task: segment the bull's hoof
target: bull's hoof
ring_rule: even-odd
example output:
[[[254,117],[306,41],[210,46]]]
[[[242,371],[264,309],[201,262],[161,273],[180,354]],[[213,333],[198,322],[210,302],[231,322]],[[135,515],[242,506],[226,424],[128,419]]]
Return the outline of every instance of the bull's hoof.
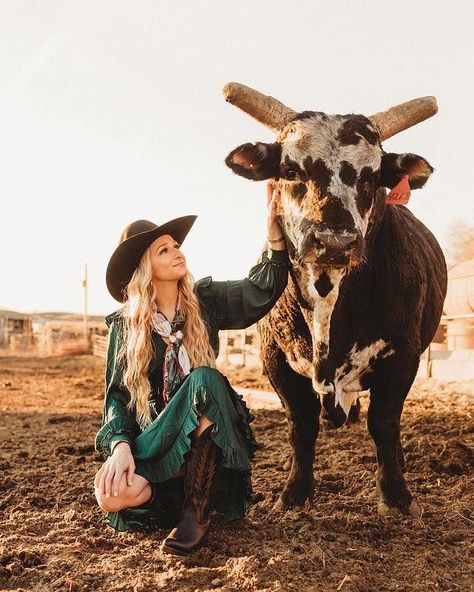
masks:
[[[302,509],[310,504],[312,500],[314,492],[314,483],[309,484],[305,483],[304,486],[295,483],[286,487],[273,507],[273,511],[278,512],[283,512],[292,509]]]
[[[302,503],[288,503],[283,500],[281,496],[280,496],[273,506],[272,509],[272,513],[283,513],[290,510],[309,510],[312,506],[312,502],[308,498]]]
[[[378,501],[378,515],[385,517],[392,517],[396,516],[407,515],[416,518],[420,518],[423,512],[421,508],[415,500],[411,500],[408,507],[404,506],[392,506],[388,505],[385,501]]]
[[[409,515],[415,518],[419,518],[423,515],[423,511],[422,507],[415,501],[413,499],[409,506],[408,511],[408,515]]]
[[[272,512],[275,513],[280,513],[285,512],[290,509],[290,506],[289,506],[285,503],[281,497],[279,497],[277,501],[275,503],[272,508]]]

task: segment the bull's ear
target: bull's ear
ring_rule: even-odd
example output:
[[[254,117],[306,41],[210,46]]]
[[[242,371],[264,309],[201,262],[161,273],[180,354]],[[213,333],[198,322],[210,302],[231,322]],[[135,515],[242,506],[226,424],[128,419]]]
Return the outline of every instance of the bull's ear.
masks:
[[[279,167],[281,155],[281,145],[277,143],[270,144],[258,142],[256,143],[247,143],[240,146],[233,150],[226,158],[225,163],[237,174],[249,179],[259,181],[279,176]]]
[[[381,186],[392,188],[399,182],[404,175],[408,175],[409,179],[409,184],[411,189],[418,189],[424,186],[434,169],[424,158],[415,154],[407,153],[402,154],[390,153],[384,153],[382,157],[380,181]]]

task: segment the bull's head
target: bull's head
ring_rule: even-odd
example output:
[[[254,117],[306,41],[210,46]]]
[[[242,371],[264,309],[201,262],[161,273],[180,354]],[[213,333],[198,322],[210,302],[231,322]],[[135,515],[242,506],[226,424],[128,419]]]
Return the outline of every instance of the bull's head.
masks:
[[[226,100],[236,105],[277,133],[276,143],[247,143],[236,148],[227,156],[226,163],[234,172],[251,180],[274,179],[276,191],[279,195],[277,209],[292,259],[316,270],[346,269],[357,265],[363,257],[365,242],[370,230],[381,218],[385,204],[385,187],[393,188],[404,175],[408,175],[411,189],[423,187],[433,170],[425,159],[417,155],[384,153],[381,141],[437,113],[436,100],[432,97],[417,99],[369,117],[361,115],[328,115],[324,113],[307,111],[298,113],[272,98],[239,84],[231,83],[224,88]]]

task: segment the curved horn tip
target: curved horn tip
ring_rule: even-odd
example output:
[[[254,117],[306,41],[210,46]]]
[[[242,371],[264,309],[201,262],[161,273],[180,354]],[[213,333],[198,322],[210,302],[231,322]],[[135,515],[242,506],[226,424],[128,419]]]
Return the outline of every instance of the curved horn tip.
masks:
[[[229,82],[225,84],[226,85],[222,88],[222,92],[226,101],[230,102],[235,94],[239,92],[242,88],[246,88],[244,87],[246,86],[236,82]]]
[[[432,106],[433,110],[433,114],[436,114],[438,111],[438,106],[436,97],[432,96],[427,96],[426,99],[429,100]]]
[[[408,102],[409,103],[418,103],[426,108],[429,106],[434,116],[438,111],[438,106],[437,102],[436,97],[432,96],[423,96],[425,97],[420,97]]]
[[[394,106],[384,111],[375,114],[369,117],[372,123],[378,131],[381,140],[385,140],[435,115],[438,110],[437,102],[435,96],[423,96]]]
[[[222,88],[222,92],[226,101],[227,101],[229,96],[232,92],[234,83],[233,82],[229,82]]]

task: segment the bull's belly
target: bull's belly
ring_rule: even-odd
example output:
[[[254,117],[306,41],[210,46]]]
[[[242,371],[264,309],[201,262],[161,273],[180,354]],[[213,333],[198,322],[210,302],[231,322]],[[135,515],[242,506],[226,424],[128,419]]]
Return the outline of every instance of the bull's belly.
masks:
[[[372,371],[373,364],[376,360],[392,355],[394,351],[385,340],[381,339],[365,347],[358,347],[356,343],[345,357],[343,364],[335,368],[334,373],[331,369],[331,376],[317,376],[317,370],[322,360],[310,360],[305,357],[301,357],[297,349],[287,355],[287,361],[294,371],[311,379],[314,391],[322,397],[329,394],[335,394],[334,405],[339,405],[347,416],[351,405],[355,403],[362,388],[361,381],[364,376]],[[331,355],[330,349],[328,355],[329,359]]]

